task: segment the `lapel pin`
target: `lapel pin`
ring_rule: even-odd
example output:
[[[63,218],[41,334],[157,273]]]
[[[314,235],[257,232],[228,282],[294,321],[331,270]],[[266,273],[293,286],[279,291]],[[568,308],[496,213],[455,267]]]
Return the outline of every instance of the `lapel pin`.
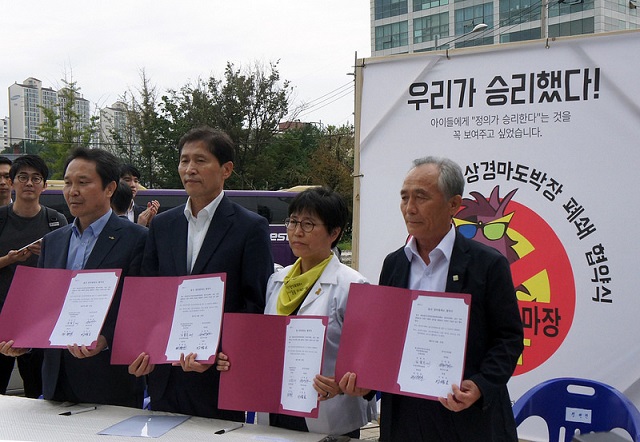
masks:
[[[457,275],[453,275],[452,279],[455,283],[456,282],[459,280],[459,276]]]
[[[316,295],[320,295],[321,291],[321,288],[318,288],[315,293]]]
[[[115,240],[115,237],[111,236],[109,236],[110,241],[111,240]]]

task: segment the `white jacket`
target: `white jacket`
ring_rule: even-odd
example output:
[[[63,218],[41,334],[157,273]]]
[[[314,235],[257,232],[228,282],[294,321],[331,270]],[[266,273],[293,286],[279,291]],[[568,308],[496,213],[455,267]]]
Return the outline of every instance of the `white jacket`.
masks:
[[[337,257],[333,256],[331,260],[319,278],[309,292],[298,311],[297,315],[313,315],[328,316],[328,324],[326,336],[322,374],[326,376],[334,376],[339,343],[343,324],[349,289],[351,283],[369,283],[362,275],[353,269],[341,263]],[[310,432],[334,435],[341,435],[355,430],[368,423],[371,414],[367,412],[370,406],[368,402],[360,397],[351,397],[347,395],[339,395],[319,403],[319,413],[318,418],[306,418],[306,423]],[[276,314],[277,299],[285,277],[293,266],[289,266],[271,275],[267,285],[265,314]],[[268,423],[268,415],[260,413],[259,423]]]

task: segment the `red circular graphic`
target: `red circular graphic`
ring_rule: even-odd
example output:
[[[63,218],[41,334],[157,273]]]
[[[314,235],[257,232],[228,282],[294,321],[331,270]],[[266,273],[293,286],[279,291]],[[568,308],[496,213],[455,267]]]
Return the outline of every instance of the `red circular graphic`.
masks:
[[[505,213],[514,212],[507,233],[513,240],[518,235],[530,244],[530,250],[523,254],[518,253],[519,259],[510,264],[515,287],[521,286],[534,278],[537,282],[533,284],[529,293],[518,292],[518,301],[524,326],[525,348],[514,374],[519,375],[534,369],[541,365],[553,355],[565,339],[571,327],[575,311],[576,297],[574,278],[570,262],[564,247],[551,227],[537,214],[527,207],[512,200],[506,207]]]
[[[517,189],[510,191],[503,200],[498,199],[499,186],[493,189],[490,198],[483,202],[484,196],[477,192],[470,192],[477,202],[467,199],[463,201],[464,208],[459,212],[455,220],[459,233],[495,248],[505,255],[509,260],[524,330],[524,349],[514,374],[519,375],[535,369],[549,359],[561,345],[570,330],[575,312],[576,294],[572,268],[564,247],[550,226],[534,211],[512,199]]]

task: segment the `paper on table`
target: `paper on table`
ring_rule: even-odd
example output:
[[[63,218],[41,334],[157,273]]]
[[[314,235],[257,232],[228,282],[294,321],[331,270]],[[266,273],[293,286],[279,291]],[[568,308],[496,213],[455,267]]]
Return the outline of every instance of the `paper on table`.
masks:
[[[401,391],[437,397],[445,397],[451,390],[451,385],[461,383],[464,365],[464,351],[457,351],[453,349],[464,349],[466,344],[466,328],[468,320],[468,306],[462,298],[441,298],[430,296],[418,296],[412,304],[398,377],[398,384]]]
[[[80,273],[72,278],[60,314],[50,337],[51,346],[75,344],[89,346],[92,342],[96,341],[110,305],[118,283],[118,276],[113,272],[94,272],[90,273]]]
[[[161,436],[170,430],[186,421],[190,416],[149,415],[138,415],[127,419],[109,427],[99,432],[100,435],[108,435],[142,437],[149,437],[156,438]]]
[[[322,357],[324,345],[325,327],[321,319],[298,319],[292,318],[286,328],[286,339],[281,396],[282,408],[286,410],[310,413],[317,405],[317,393],[313,387],[313,381],[316,374],[321,372]]]
[[[171,329],[165,353],[168,361],[179,361],[181,353],[197,352],[199,360],[205,360],[215,354],[220,336],[220,326],[222,319],[224,295],[224,282],[218,277],[205,278],[185,280],[179,285]]]

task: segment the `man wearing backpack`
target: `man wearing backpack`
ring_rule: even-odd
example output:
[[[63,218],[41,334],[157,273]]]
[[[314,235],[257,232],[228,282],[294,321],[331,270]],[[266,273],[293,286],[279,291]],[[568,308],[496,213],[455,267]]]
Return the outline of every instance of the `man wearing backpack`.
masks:
[[[40,195],[46,187],[48,168],[44,161],[37,155],[26,155],[16,159],[10,169],[10,176],[15,192],[15,201],[7,206],[0,207],[0,309],[2,308],[17,266],[22,265],[36,267],[40,250],[40,239],[49,232],[67,224],[66,218],[57,211],[40,205],[39,201]],[[37,348],[17,358],[0,355],[0,393],[5,395],[16,358],[23,382],[26,397],[37,398],[42,394],[42,377],[41,372],[43,352]]]
[[[12,164],[12,161],[8,158],[4,156],[0,156],[0,206],[5,206],[12,202],[11,199],[11,181],[9,172]]]

